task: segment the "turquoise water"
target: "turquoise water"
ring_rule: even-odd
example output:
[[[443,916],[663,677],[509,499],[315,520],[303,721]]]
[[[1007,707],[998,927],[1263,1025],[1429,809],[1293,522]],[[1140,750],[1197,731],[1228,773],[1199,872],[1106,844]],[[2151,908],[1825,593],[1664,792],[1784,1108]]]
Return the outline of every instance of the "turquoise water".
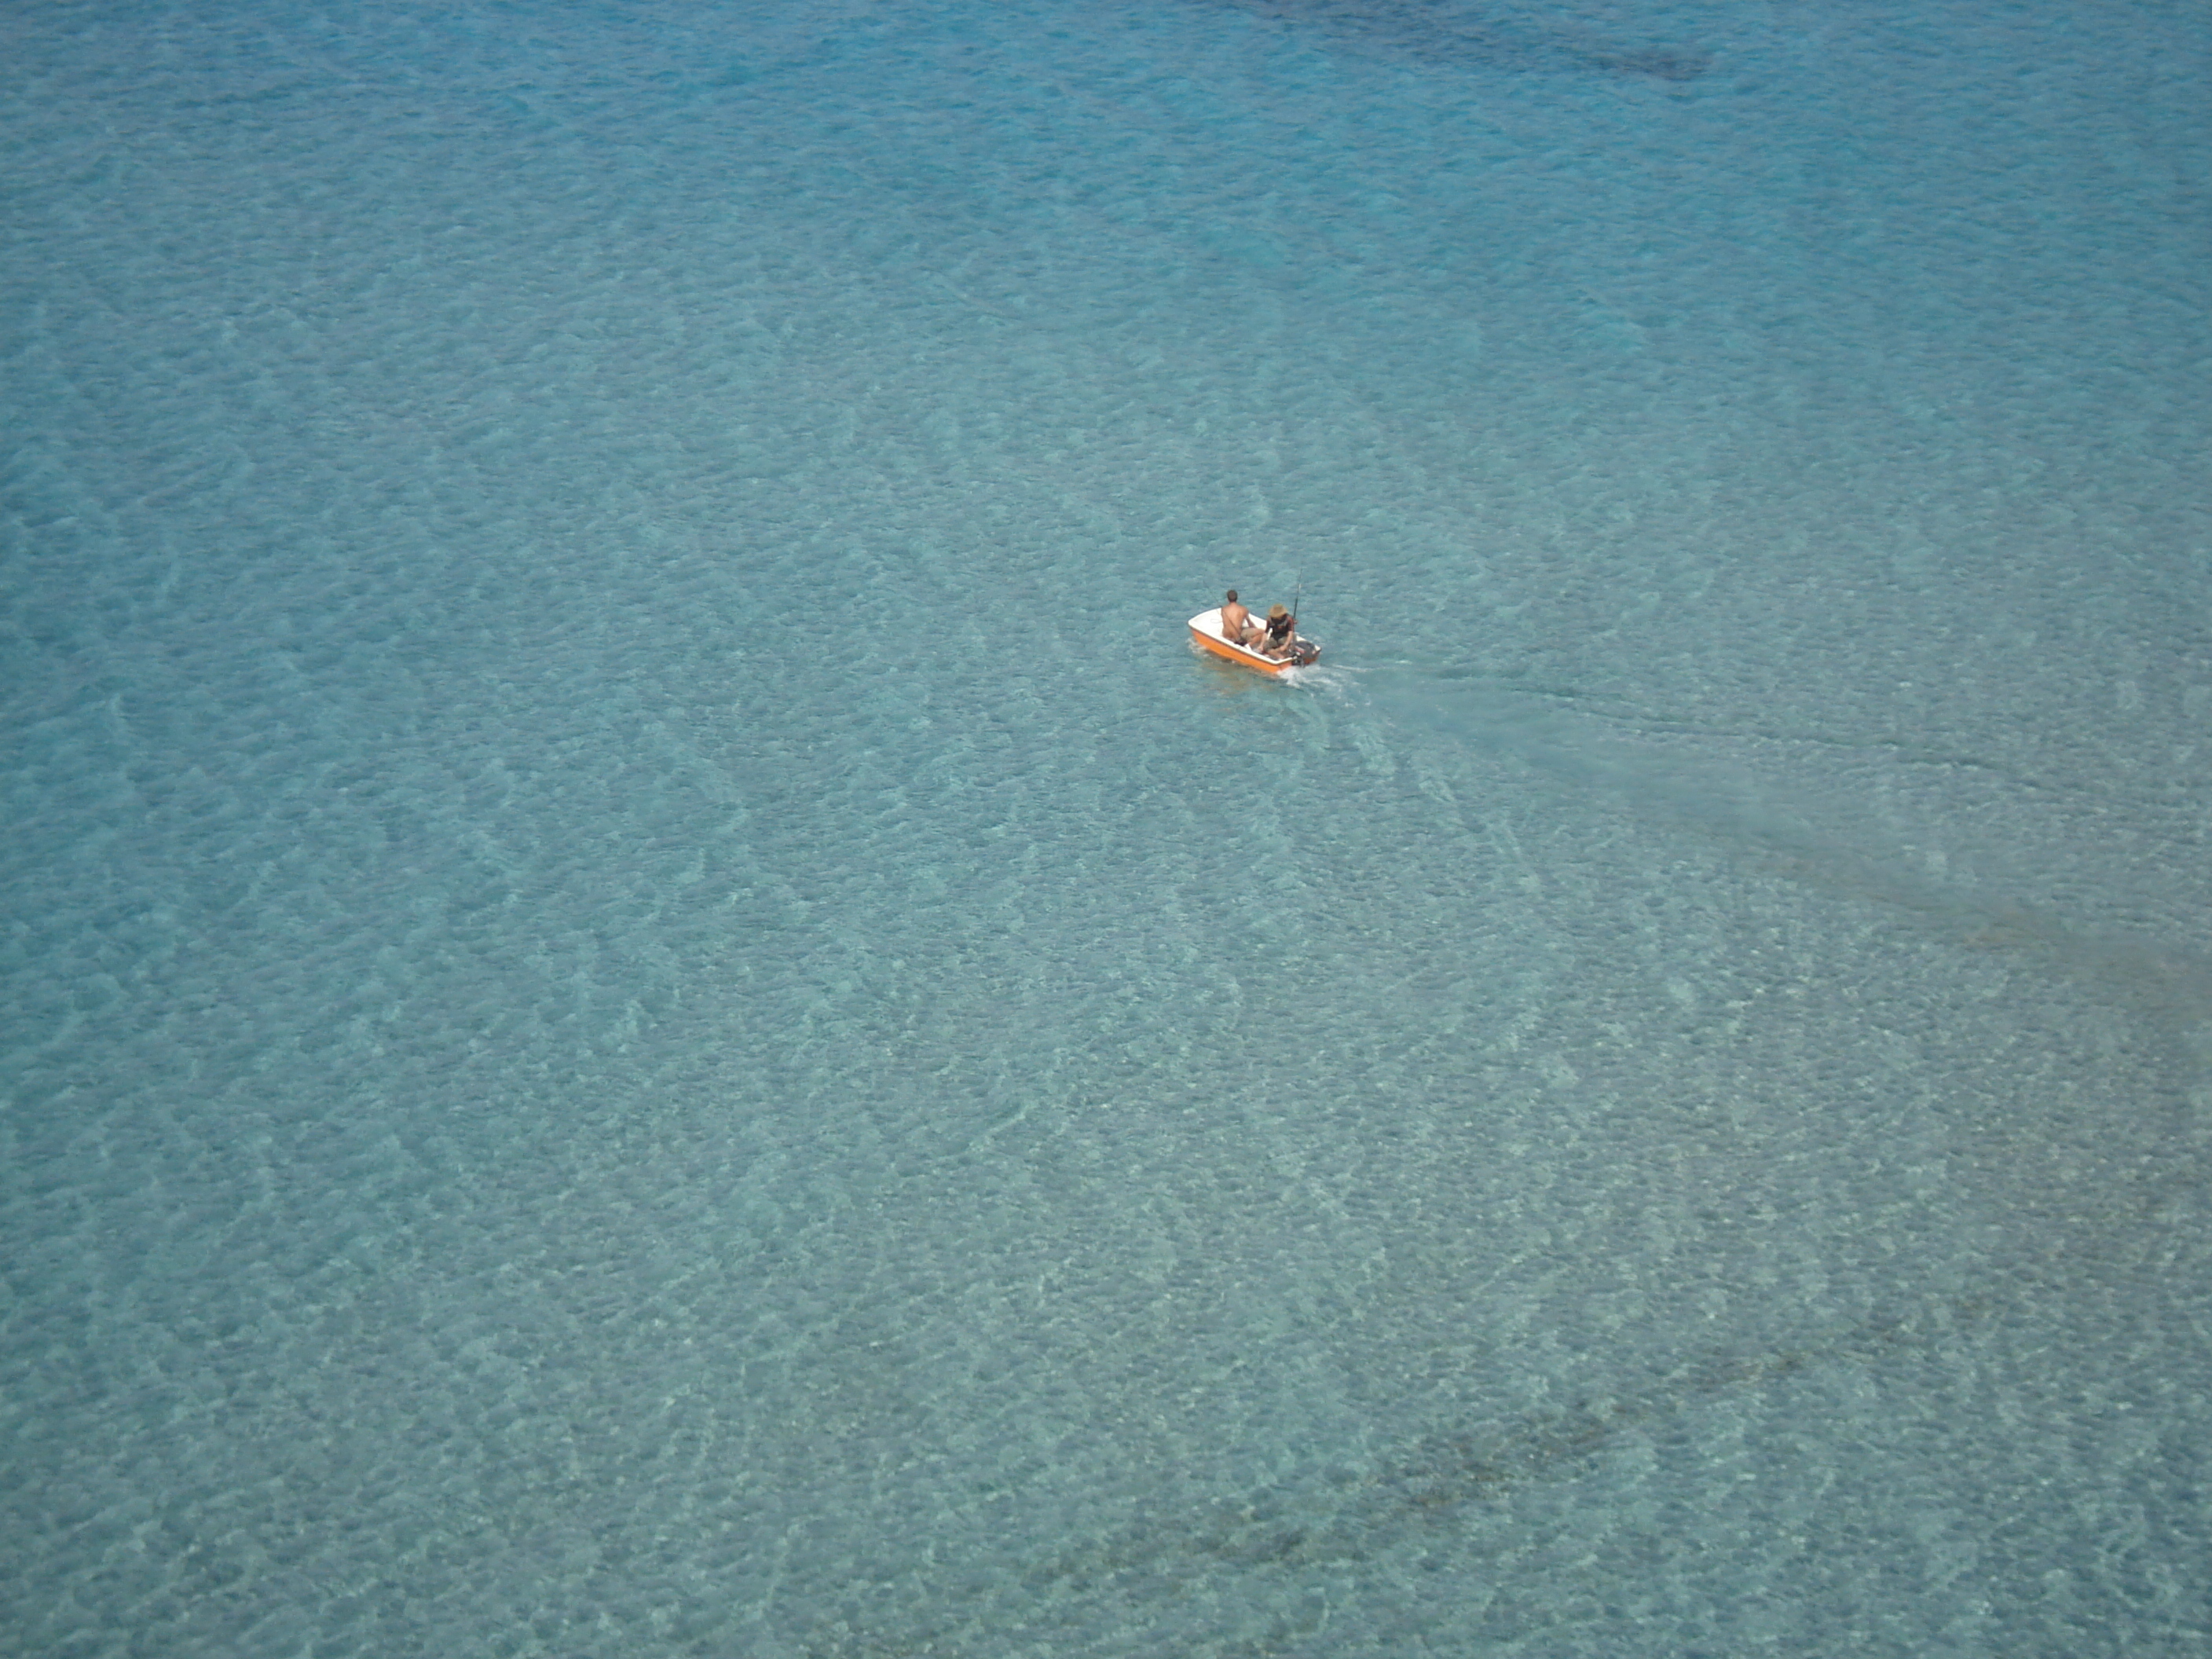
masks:
[[[638,5],[19,7],[0,39],[0,1651],[35,1655],[2165,1655],[2212,1646],[2212,497],[2207,34],[2186,8],[1698,4],[1528,10],[1290,0],[704,8]],[[1232,582],[1263,605],[1298,593],[1323,665],[1279,684],[1192,654],[1182,624]]]

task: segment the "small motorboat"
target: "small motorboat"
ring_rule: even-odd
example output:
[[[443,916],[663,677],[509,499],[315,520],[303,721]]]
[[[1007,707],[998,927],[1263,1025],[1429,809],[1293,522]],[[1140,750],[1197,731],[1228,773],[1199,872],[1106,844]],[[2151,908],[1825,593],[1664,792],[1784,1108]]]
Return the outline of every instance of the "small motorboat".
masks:
[[[1287,658],[1273,658],[1249,647],[1231,641],[1223,634],[1220,624],[1221,607],[1214,607],[1191,618],[1188,625],[1194,642],[1204,650],[1261,672],[1275,676],[1291,668],[1306,666],[1318,660],[1321,653],[1318,644],[1294,634],[1291,652]]]

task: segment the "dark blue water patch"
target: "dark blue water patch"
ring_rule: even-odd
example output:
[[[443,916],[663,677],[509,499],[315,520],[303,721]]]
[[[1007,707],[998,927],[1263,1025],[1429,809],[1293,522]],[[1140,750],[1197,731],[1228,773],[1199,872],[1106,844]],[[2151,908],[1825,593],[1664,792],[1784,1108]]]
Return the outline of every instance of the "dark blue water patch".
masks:
[[[1682,83],[1696,80],[1710,69],[1712,58],[1705,52],[1674,45],[1618,41],[1502,16],[1492,9],[1454,0],[1224,0],[1243,10],[1357,50],[1463,70],[1528,74],[1585,74]]]

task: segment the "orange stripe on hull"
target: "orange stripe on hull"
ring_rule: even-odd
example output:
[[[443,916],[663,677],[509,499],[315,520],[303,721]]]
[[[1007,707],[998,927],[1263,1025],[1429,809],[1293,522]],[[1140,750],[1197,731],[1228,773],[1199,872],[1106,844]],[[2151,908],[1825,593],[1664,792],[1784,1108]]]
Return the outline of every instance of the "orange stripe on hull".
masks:
[[[1206,651],[1224,659],[1268,674],[1278,674],[1292,665],[1287,661],[1279,661],[1261,657],[1211,635],[1194,627],[1190,629],[1193,639]]]

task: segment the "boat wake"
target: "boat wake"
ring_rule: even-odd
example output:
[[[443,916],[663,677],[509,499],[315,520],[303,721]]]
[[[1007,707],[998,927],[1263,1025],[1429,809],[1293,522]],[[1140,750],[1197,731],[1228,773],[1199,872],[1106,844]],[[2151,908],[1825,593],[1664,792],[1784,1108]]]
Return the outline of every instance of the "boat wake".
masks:
[[[1348,696],[1355,689],[1358,677],[1363,671],[1345,665],[1324,663],[1304,666],[1295,666],[1285,669],[1275,677],[1279,684],[1301,690],[1342,697]]]

